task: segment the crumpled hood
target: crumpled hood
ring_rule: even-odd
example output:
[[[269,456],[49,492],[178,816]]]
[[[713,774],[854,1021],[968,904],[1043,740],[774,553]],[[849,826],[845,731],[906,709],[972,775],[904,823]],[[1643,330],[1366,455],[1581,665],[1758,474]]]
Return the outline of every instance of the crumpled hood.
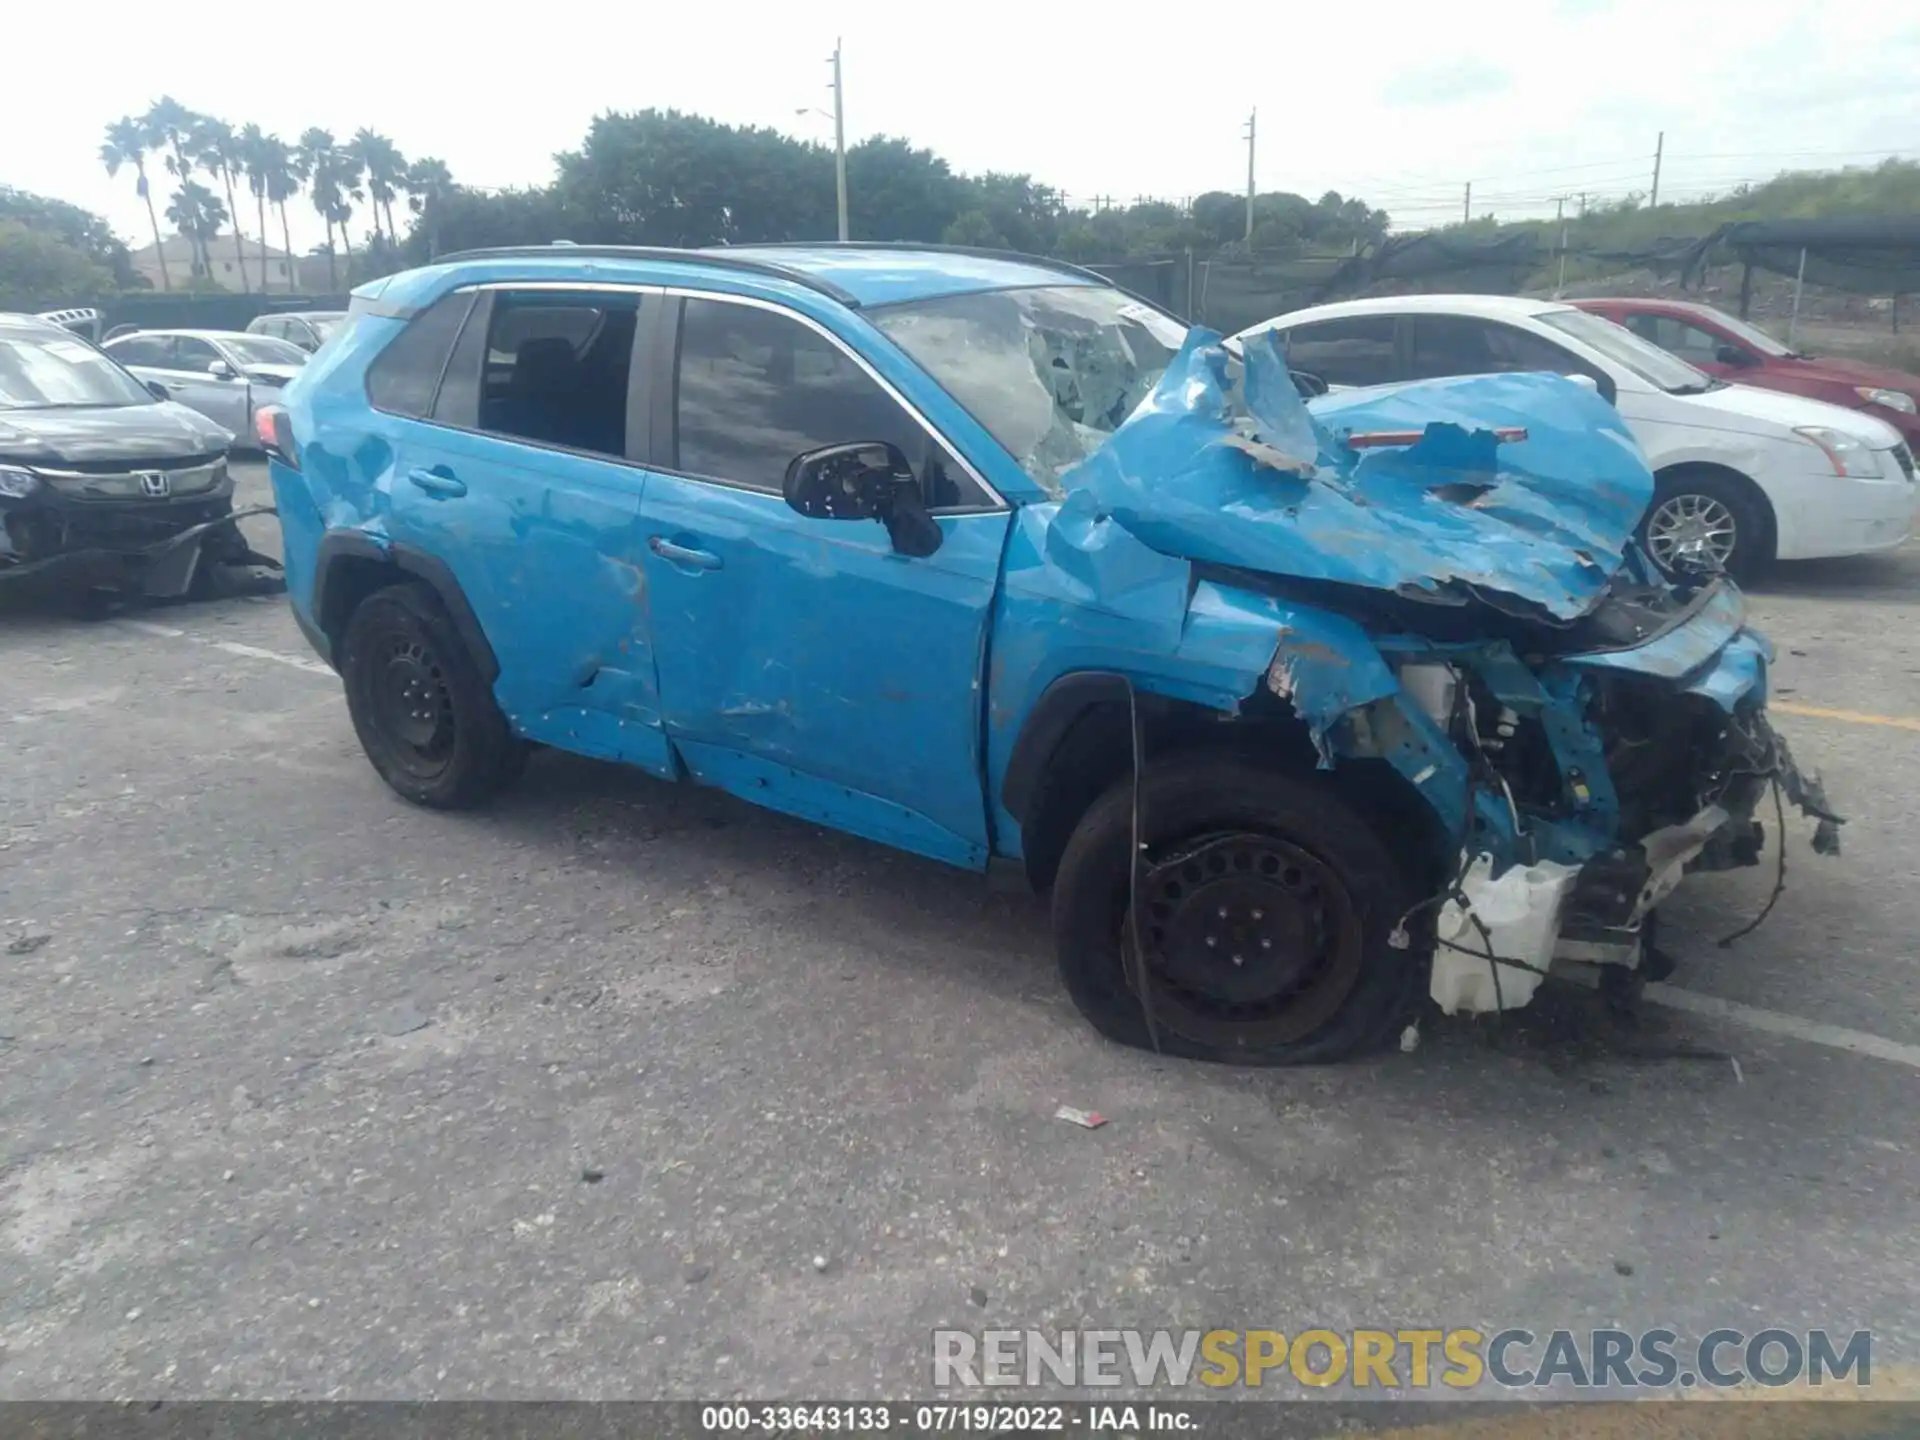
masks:
[[[1524,601],[1560,621],[1583,616],[1599,602],[1654,491],[1653,476],[1617,412],[1593,392],[1560,376],[1510,374],[1468,377],[1344,392],[1302,402],[1271,332],[1244,340],[1244,364],[1224,349],[1219,333],[1195,327],[1152,393],[1097,451],[1063,475],[1063,517],[1110,517],[1148,546],[1170,556],[1286,576],[1362,586],[1445,603],[1492,591]],[[1414,444],[1356,447],[1349,436],[1412,431]],[[1502,443],[1497,431],[1519,429],[1527,436]]]

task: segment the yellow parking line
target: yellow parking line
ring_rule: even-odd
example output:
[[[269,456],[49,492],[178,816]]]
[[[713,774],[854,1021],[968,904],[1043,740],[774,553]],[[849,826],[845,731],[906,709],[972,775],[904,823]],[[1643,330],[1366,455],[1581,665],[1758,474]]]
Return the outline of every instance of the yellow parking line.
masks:
[[[1771,710],[1782,713],[1818,719],[1920,732],[1920,718],[1904,716],[1886,716],[1851,710],[1815,706],[1780,700],[1773,700],[1768,703]]]

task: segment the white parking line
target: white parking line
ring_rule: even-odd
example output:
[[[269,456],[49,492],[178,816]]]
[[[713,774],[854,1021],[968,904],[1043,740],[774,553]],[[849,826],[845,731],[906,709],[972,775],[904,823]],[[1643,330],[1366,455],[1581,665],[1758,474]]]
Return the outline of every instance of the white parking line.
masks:
[[[1649,1002],[1766,1032],[1872,1057],[1920,1070],[1920,1046],[1893,1041],[1873,1034],[1756,1007],[1658,983],[1647,984],[1643,997]]]
[[[239,642],[215,639],[194,634],[178,628],[141,620],[123,619],[113,622],[119,627],[166,638],[181,639],[226,653],[244,657],[269,661],[314,674],[333,677],[335,672],[319,659],[288,654]]]
[[[1643,993],[1647,1002],[1810,1043],[1862,1055],[1920,1070],[1920,1047],[1864,1032],[1749,1005],[1659,983],[1647,984]],[[141,620],[125,619],[112,622],[123,628],[170,639],[180,639],[237,656],[273,662],[313,674],[333,677],[336,672],[318,659],[288,654],[239,642],[211,639],[174,627]],[[1565,977],[1578,983],[1592,984],[1590,977],[1573,970]]]

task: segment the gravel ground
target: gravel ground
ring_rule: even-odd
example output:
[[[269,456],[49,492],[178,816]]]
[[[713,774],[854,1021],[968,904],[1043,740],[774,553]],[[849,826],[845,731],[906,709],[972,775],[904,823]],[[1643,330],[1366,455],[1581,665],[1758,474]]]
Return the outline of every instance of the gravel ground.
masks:
[[[1843,859],[1815,857],[1792,822],[1786,896],[1761,930],[1729,950],[1713,942],[1760,909],[1774,869],[1699,878],[1673,906],[1665,938],[1682,967],[1632,1043],[1722,1049],[1740,1063],[1637,1058],[1595,1027],[1590,997],[1560,986],[1505,1023],[1431,1026],[1419,1050],[1335,1068],[1260,1073],[1166,1061],[1104,1044],[1076,1017],[1052,973],[1042,909],[963,875],[693,789],[550,753],[497,809],[456,817],[411,810],[385,790],[358,752],[334,678],[310,658],[280,597],[180,606],[93,625],[33,611],[0,618],[0,1397],[855,1397],[926,1393],[934,1326],[1647,1326],[1872,1326],[1877,1367],[1916,1355],[1920,1162],[1916,827],[1920,819],[1920,549],[1786,570],[1753,604],[1779,646],[1780,725],[1851,817]],[[1063,1102],[1111,1117],[1093,1132],[1051,1118]]]

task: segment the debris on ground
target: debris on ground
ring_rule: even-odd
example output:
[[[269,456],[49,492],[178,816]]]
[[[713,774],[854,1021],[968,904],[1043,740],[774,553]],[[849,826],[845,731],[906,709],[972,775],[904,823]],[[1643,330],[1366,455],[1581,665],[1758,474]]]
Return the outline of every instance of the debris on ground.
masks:
[[[378,1021],[377,1028],[382,1035],[393,1038],[419,1031],[431,1024],[431,1017],[422,1012],[411,1001],[403,1001],[386,1012]]]
[[[1402,1031],[1399,1041],[1400,1053],[1409,1054],[1413,1053],[1418,1049],[1421,1037],[1417,1022],[1408,1024]]]
[[[52,940],[51,933],[36,933],[18,936],[9,942],[5,952],[10,955],[23,955],[32,953],[42,948]]]
[[[1062,1105],[1054,1112],[1054,1118],[1074,1124],[1086,1129],[1097,1129],[1108,1123],[1106,1117],[1095,1112],[1078,1109],[1070,1106]]]

